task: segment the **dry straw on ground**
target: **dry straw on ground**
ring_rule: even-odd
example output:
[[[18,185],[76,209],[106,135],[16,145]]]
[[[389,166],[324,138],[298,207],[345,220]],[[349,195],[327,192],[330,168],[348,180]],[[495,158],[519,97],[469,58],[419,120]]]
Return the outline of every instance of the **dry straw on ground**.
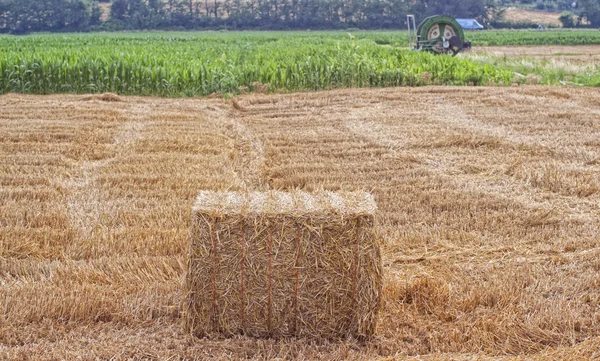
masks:
[[[199,194],[194,210],[188,270],[184,287],[184,321],[187,330],[199,336],[246,334],[261,337],[282,337],[295,336],[332,339],[353,336],[363,340],[374,335],[381,301],[382,270],[379,246],[373,232],[375,205],[373,195],[361,192],[341,194],[330,192],[307,193],[298,191],[290,192],[216,192],[204,191]]]
[[[122,102],[86,101],[83,95],[32,96],[11,94],[0,96],[0,360],[378,360],[584,360],[600,360],[600,89],[523,86],[516,88],[444,87],[361,89],[279,95],[248,94],[235,98],[240,110],[222,99],[121,97]],[[244,184],[260,190],[261,184],[274,190],[369,190],[377,199],[376,233],[383,238],[383,307],[373,341],[318,342],[307,338],[270,339],[239,336],[225,339],[190,338],[180,325],[181,286],[191,223],[190,212],[200,189],[240,190]]]

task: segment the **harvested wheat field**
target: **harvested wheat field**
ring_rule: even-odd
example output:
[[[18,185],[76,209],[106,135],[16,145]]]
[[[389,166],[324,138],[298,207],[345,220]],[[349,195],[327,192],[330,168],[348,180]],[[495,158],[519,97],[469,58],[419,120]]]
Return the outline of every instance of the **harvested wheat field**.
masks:
[[[0,360],[110,359],[298,359],[345,360],[380,359],[467,360],[479,359],[600,360],[600,89],[529,87],[509,88],[444,87],[364,89],[281,95],[246,94],[230,100],[53,95],[49,96],[3,95],[0,99]],[[383,307],[374,339],[368,342],[301,339],[265,340],[239,336],[229,339],[197,339],[185,334],[181,321],[182,285],[191,225],[191,210],[198,192],[243,190],[366,191],[373,193],[378,206],[374,229],[383,242]]]
[[[474,54],[486,54],[500,58],[500,57],[515,60],[531,60],[542,61],[546,60],[556,67],[563,64],[565,67],[569,65],[573,67],[585,65],[597,66],[600,62],[600,45],[592,45],[582,46],[578,45],[572,46],[571,45],[563,46],[553,45],[555,46],[490,46],[474,48],[468,56],[472,58]]]

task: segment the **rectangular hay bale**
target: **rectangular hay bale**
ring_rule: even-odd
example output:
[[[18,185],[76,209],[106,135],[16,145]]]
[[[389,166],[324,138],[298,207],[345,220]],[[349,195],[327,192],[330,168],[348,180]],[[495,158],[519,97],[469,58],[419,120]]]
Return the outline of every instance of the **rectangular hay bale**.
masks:
[[[216,192],[204,191],[199,194],[193,210],[192,236],[188,254],[188,267],[184,284],[183,321],[187,331],[198,336],[210,336],[243,334],[258,337],[309,337],[333,339],[351,336],[362,340],[374,335],[381,301],[382,269],[379,245],[373,234],[375,202],[371,194],[362,192],[346,193],[320,192],[313,194],[302,192]]]

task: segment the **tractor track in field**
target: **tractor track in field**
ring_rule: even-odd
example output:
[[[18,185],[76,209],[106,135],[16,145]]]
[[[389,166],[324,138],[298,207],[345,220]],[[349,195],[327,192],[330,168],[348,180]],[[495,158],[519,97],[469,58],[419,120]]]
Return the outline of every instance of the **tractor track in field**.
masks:
[[[223,130],[224,134],[232,140],[234,149],[234,154],[232,158],[233,169],[238,179],[236,186],[246,189],[262,189],[265,185],[264,179],[265,157],[265,152],[263,143],[256,135],[251,127],[238,118],[234,110],[223,107],[219,107],[210,105],[203,108],[210,120],[219,126]]]
[[[67,208],[71,225],[77,230],[81,238],[90,238],[97,230],[106,232],[117,223],[114,218],[119,207],[123,206],[122,202],[110,200],[107,191],[102,188],[99,183],[99,172],[105,167],[122,159],[128,155],[128,151],[134,146],[137,141],[143,139],[143,132],[146,126],[145,121],[150,111],[142,107],[134,110],[136,120],[124,122],[119,126],[111,148],[112,156],[98,160],[78,162],[74,167],[79,171],[70,180],[65,183],[69,192],[67,203]]]
[[[407,138],[393,136],[395,130],[375,121],[365,120],[351,113],[344,122],[344,126],[356,136],[385,147],[395,154],[405,157],[417,157],[422,168],[453,183],[460,190],[476,193],[485,193],[517,202],[533,210],[544,210],[552,215],[561,214],[561,220],[589,223],[594,226],[600,225],[591,215],[596,215],[596,220],[600,215],[600,203],[583,197],[557,194],[551,199],[525,181],[517,179],[507,174],[507,170],[498,168],[491,172],[477,173],[467,173],[460,168],[461,158],[444,152],[416,149]],[[532,136],[520,134],[504,126],[490,125],[467,114],[460,106],[445,101],[430,108],[428,119],[445,127],[447,131],[463,133],[476,137],[481,136],[490,137],[491,141],[511,147],[551,148],[552,144],[541,144]],[[572,156],[571,151],[564,156]]]
[[[151,113],[147,108],[137,108],[133,111],[134,119],[121,124],[117,130],[111,149],[112,156],[98,160],[84,161],[76,163],[74,167],[80,170],[65,184],[69,192],[67,206],[70,222],[82,238],[90,238],[95,231],[105,232],[114,228],[118,222],[114,217],[118,208],[124,206],[125,200],[110,200],[109,193],[98,184],[100,171],[104,168],[123,159],[134,146],[136,142],[143,139],[143,132],[149,124],[147,120]],[[231,139],[234,152],[231,158],[231,166],[236,179],[232,181],[231,186],[243,189],[260,189],[263,185],[264,149],[262,142],[255,136],[251,128],[231,115],[227,109],[214,105],[209,105],[201,108],[208,118],[221,129],[225,135]]]

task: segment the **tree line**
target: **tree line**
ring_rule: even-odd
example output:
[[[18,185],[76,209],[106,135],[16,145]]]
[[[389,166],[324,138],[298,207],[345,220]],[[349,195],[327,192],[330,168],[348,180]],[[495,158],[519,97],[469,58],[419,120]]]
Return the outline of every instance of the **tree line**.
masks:
[[[91,3],[87,0],[0,0],[0,32],[9,32],[18,34],[30,32],[52,31],[83,31],[87,30],[91,27],[100,25],[102,12],[97,2]]]
[[[294,29],[336,29],[353,28],[370,29],[403,28],[406,14],[411,13],[419,14],[421,18],[436,14],[467,17],[482,17],[486,12],[485,0],[274,0],[113,0],[110,6],[110,12],[107,21],[101,21],[102,12],[97,0],[0,0],[0,32],[20,33],[46,31],[130,30],[137,29],[204,29],[208,28],[281,30]]]
[[[425,0],[421,1],[399,0],[165,0],[114,0],[111,9],[110,20],[123,27],[140,28],[166,28],[179,27],[189,29],[211,27],[224,27],[232,29],[259,29],[272,30],[295,29],[328,29],[351,28],[375,29],[404,27],[404,16],[409,13],[417,13],[423,16],[438,14],[446,14],[452,16],[478,17],[486,13],[484,0],[465,0],[455,1]]]
[[[376,29],[405,28],[405,14],[416,14],[419,20],[431,15],[440,14],[456,17],[487,19],[490,14],[501,14],[497,10],[502,4],[502,0],[113,0],[109,7],[108,19],[102,21],[102,11],[97,0],[0,0],[0,32],[20,33],[50,31],[128,30],[159,29],[177,30],[190,29],[230,29],[234,30],[251,29],[278,30],[309,29],[345,29],[349,28]],[[579,0],[581,13],[588,17],[592,25],[600,25],[600,4],[598,0]]]

